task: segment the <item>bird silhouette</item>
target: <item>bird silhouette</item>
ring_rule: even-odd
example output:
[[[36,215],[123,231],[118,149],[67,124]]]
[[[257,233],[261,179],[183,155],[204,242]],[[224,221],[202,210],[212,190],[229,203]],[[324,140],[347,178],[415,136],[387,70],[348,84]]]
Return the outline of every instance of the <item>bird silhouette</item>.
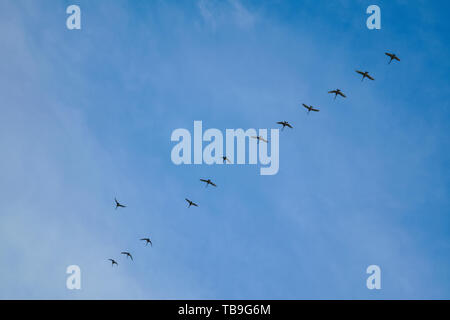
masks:
[[[116,204],[115,210],[116,209],[119,207],[125,208],[126,206],[119,203],[117,199],[116,198],[114,199]]]
[[[292,129],[293,127],[286,121],[281,121],[276,123],[279,124],[283,126],[281,130],[283,131],[286,126]]]
[[[386,55],[390,57],[390,60],[388,64],[390,64],[392,61],[393,60],[401,61],[400,60],[394,53],[391,53],[385,52],[385,56]]]
[[[205,180],[206,179],[201,179],[199,180],[206,183],[206,187],[208,187],[208,185],[212,185],[212,186],[216,187],[218,186],[209,179]]]
[[[111,261],[112,265],[112,267],[113,267],[115,263],[118,267],[118,263],[113,259],[109,259],[107,260]]]
[[[151,247],[152,245],[152,241],[148,238],[143,238],[139,240],[144,241],[146,241],[145,245],[147,246],[150,242]]]
[[[132,261],[133,259],[132,255],[128,252],[121,252],[121,254],[123,254],[127,256],[127,258],[130,257]]]
[[[313,106],[309,106],[307,105],[302,103],[303,106],[307,109],[308,109],[308,113],[307,111],[308,115],[310,111],[318,112],[321,110],[311,107]]]
[[[188,208],[192,207],[190,206],[194,206],[198,207],[198,205],[192,201],[186,198],[184,199],[189,203]]]
[[[335,94],[334,99],[335,100],[338,94],[339,95],[343,97],[346,98],[346,97],[342,92],[340,89],[336,89],[336,90],[329,91],[328,93],[333,93]]]
[[[222,156],[223,162],[224,164],[227,160],[228,163],[232,163],[231,162],[226,156]]]
[[[252,136],[251,138],[257,139],[259,144],[260,140],[261,141],[268,143],[268,141],[262,137],[260,136]]]
[[[370,76],[368,71],[364,72],[357,70],[355,70],[355,71],[363,76],[361,81],[363,81],[366,77],[371,80],[375,80],[374,78]]]

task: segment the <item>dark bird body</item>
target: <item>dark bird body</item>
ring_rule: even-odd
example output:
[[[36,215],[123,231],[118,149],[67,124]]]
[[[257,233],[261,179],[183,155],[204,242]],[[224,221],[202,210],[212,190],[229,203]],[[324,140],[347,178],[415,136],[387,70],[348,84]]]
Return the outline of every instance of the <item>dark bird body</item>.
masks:
[[[332,93],[335,94],[334,99],[336,99],[337,95],[339,95],[343,97],[343,98],[347,98],[346,97],[342,92],[340,89],[336,89],[336,90],[329,91],[328,93]]]
[[[152,241],[148,238],[143,238],[139,240],[144,241],[146,241],[145,245],[147,246],[150,242],[151,247],[152,245]]]
[[[313,106],[309,106],[305,104],[301,104],[308,110],[308,115],[310,111],[318,112],[321,110],[311,107]]]
[[[198,207],[198,205],[192,201],[186,198],[184,199],[189,203],[188,208],[192,207],[190,206],[194,206]]]
[[[123,254],[127,256],[127,258],[130,257],[132,261],[133,259],[132,255],[128,252],[121,252],[121,254]]]
[[[370,76],[368,71],[364,72],[357,70],[355,71],[363,76],[361,81],[363,81],[366,77],[371,80],[376,80],[371,76]]]
[[[286,121],[280,121],[276,123],[282,125],[282,129],[280,130],[284,130],[284,129],[286,126],[292,129],[293,127]]]
[[[400,61],[400,60],[395,54],[386,52],[385,55],[386,55],[391,58],[390,59],[390,60],[388,64],[389,64],[394,60]]]
[[[107,260],[111,261],[112,265],[113,268],[114,264],[118,266],[118,263],[113,259],[109,259]]]
[[[125,208],[126,206],[119,203],[115,197],[114,201],[115,200],[116,207],[114,208],[117,209],[119,207]]]
[[[257,139],[259,144],[260,141],[266,142],[264,143],[268,143],[268,141],[262,137],[260,136],[253,136],[250,138]]]
[[[212,186],[216,187],[218,186],[209,179],[205,180],[206,179],[201,179],[199,180],[206,183],[206,187],[208,187],[208,185],[212,185]]]

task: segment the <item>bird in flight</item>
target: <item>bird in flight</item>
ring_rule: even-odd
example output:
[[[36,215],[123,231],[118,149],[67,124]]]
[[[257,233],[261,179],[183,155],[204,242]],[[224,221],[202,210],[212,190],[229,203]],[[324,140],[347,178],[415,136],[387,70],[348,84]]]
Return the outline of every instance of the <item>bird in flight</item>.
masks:
[[[115,263],[118,267],[118,263],[113,259],[109,259],[107,260],[111,261],[112,265],[112,267],[113,267]]]
[[[294,128],[286,121],[281,121],[276,123],[279,124],[283,126],[281,130],[285,130],[284,129],[286,126],[290,128]]]
[[[347,97],[342,93],[343,92],[339,89],[334,90],[330,91],[327,93],[331,93],[335,94],[334,100],[336,99],[337,95],[339,95],[345,98]]]
[[[370,76],[368,71],[364,72],[357,70],[355,71],[363,76],[361,81],[363,81],[365,77],[366,77],[371,80],[375,80],[374,78]]]
[[[260,136],[253,136],[251,137],[258,140],[258,143],[261,141],[268,143],[269,142],[262,137]]]
[[[115,210],[116,209],[119,207],[125,208],[126,206],[119,203],[117,199],[116,198],[114,199],[116,204]]]
[[[203,179],[201,179],[199,180],[206,183],[206,187],[208,187],[208,185],[212,185],[212,186],[216,187],[218,186],[209,179],[207,180]]]
[[[394,60],[400,61],[400,60],[395,54],[391,53],[385,52],[385,56],[386,55],[390,57],[390,60],[388,64],[389,64],[393,61],[392,60],[396,59]]]
[[[305,105],[307,104],[302,104],[307,110],[308,108],[308,115],[310,111],[320,112],[319,111],[321,110],[317,109],[316,109],[311,106]]]
[[[224,164],[227,160],[228,163],[232,163],[231,162],[226,156],[222,156],[223,162]]]
[[[130,257],[132,261],[133,259],[132,255],[128,252],[121,252],[121,254],[123,254],[127,256],[127,258]]]
[[[152,245],[152,243],[150,239],[148,238],[143,238],[139,240],[144,241],[146,241],[145,245],[147,246],[150,242],[151,247]]]
[[[186,198],[184,199],[189,203],[188,208],[192,206],[194,206],[198,207],[198,205],[192,201]]]

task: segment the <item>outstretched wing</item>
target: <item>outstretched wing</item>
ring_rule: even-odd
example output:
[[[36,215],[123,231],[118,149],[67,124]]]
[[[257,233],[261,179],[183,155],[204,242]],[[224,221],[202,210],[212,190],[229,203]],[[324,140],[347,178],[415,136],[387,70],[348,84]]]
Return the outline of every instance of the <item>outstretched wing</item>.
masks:
[[[211,182],[210,183],[211,185],[215,187],[217,187],[217,185],[215,183]]]
[[[367,74],[367,78],[369,78],[371,80],[375,80],[372,76],[368,75]]]
[[[365,73],[361,71],[357,70],[355,70],[356,72],[362,75],[365,75]]]
[[[208,181],[204,179],[200,179],[200,181],[207,183],[208,183]]]
[[[260,137],[260,141],[261,140],[264,142],[268,143],[268,141],[262,137]]]
[[[290,128],[294,128],[288,123],[286,123],[286,127],[287,126]]]
[[[347,96],[342,93],[342,92],[338,92],[338,94],[345,98]]]
[[[393,58],[394,55],[390,53],[386,52],[385,51],[385,55],[389,56],[389,57]]]
[[[198,207],[198,205],[196,203],[192,202],[192,205]]]
[[[302,104],[306,109],[310,109],[309,108],[306,104],[302,103]]]
[[[333,91],[329,91],[328,93],[332,93],[336,94],[340,93],[335,90],[331,90]]]
[[[319,112],[320,110],[319,109],[311,108],[311,111]]]
[[[285,123],[280,121],[278,122],[277,123],[277,124],[284,125],[285,125]]]
[[[400,59],[396,56],[395,56],[392,58],[398,61],[400,61]]]

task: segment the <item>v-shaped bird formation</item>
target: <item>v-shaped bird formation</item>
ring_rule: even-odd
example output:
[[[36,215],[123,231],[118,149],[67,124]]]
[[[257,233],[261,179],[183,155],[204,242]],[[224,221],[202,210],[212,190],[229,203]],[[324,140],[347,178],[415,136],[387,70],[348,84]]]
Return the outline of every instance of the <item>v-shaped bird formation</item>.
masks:
[[[355,70],[355,72],[362,76],[361,83],[366,78],[374,82],[375,78],[367,71]],[[336,97],[339,96],[343,98],[348,98],[340,89],[335,89],[327,92],[330,94],[334,94],[333,100],[336,100]],[[302,102],[302,106],[306,109],[308,115],[311,111],[315,112],[319,112],[321,110],[317,107],[303,103]],[[211,186],[216,187],[218,186],[210,179],[201,178],[200,181],[205,184],[205,187]],[[293,129],[293,126],[287,121],[279,121],[275,123],[282,126],[281,130],[283,131],[286,127]],[[385,52],[385,55],[390,58],[388,64],[395,60],[399,62],[400,58],[393,53]],[[185,197],[185,201],[187,202],[187,208],[196,207],[200,207],[197,203]],[[127,251],[123,251],[119,253],[124,256],[127,260],[134,261],[131,253]],[[127,206],[121,203],[114,197],[115,209],[122,208],[120,209],[127,208]],[[252,139],[256,139],[258,144],[261,142],[268,143],[270,142],[263,137],[259,136],[251,136]],[[139,238],[139,241],[144,241],[146,247],[149,243],[151,248],[153,245],[151,240],[149,237]],[[120,265],[115,259],[111,258],[107,260],[110,261],[112,267]],[[224,164],[228,163],[231,164],[231,161],[225,156],[221,156]]]

